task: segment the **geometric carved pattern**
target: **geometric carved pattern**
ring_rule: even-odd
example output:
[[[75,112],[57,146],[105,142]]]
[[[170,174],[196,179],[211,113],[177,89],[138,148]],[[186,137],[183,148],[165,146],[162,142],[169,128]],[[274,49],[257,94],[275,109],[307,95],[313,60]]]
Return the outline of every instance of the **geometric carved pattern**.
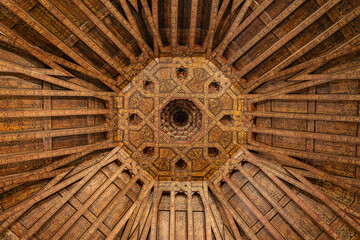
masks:
[[[201,129],[202,125],[202,115],[200,110],[192,101],[185,99],[174,99],[169,102],[161,111],[160,116],[161,121],[160,126],[161,131],[165,133],[171,140],[176,141],[189,141],[193,139]]]
[[[131,83],[128,87],[123,90],[121,96],[124,100],[124,107],[119,109],[119,127],[124,133],[124,147],[135,161],[136,161],[154,177],[160,180],[201,180],[206,179],[215,173],[218,168],[239,149],[239,145],[245,143],[246,135],[240,133],[246,129],[244,129],[242,116],[238,99],[232,88],[232,82],[226,77],[210,62],[200,58],[162,58],[149,64]],[[138,125],[130,124],[128,116],[132,114],[137,114],[142,120]],[[176,164],[181,159],[185,163],[181,165],[186,167],[186,171],[178,171]],[[144,148],[154,147],[154,155],[144,154]],[[232,116],[231,124],[224,124],[222,120],[226,116]],[[220,152],[215,155],[209,155],[208,148],[215,148]],[[186,74],[179,78],[179,68],[186,69]],[[150,92],[148,89],[149,82],[153,85]],[[211,89],[216,88],[216,91],[208,91]]]

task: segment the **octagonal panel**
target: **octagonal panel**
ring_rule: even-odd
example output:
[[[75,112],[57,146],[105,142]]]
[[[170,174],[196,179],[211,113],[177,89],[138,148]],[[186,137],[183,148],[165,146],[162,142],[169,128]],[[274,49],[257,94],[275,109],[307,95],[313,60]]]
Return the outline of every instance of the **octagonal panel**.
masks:
[[[202,113],[198,106],[190,99],[172,99],[165,107],[161,109],[160,114],[160,129],[170,140],[175,141],[181,141],[185,142],[193,140],[200,132],[202,129]]]
[[[122,148],[129,153],[134,160],[138,162],[143,169],[159,180],[203,180],[211,176],[230,158],[239,150],[241,144],[245,143],[246,137],[246,130],[243,124],[243,117],[244,103],[237,97],[239,93],[230,80],[206,58],[198,58],[159,58],[150,63],[123,91],[118,100],[119,138],[123,141]]]

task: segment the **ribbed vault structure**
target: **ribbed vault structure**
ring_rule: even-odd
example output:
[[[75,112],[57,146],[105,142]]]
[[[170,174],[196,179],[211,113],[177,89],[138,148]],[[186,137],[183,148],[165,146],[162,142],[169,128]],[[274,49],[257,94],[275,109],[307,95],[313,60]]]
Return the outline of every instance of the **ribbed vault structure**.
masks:
[[[171,240],[286,239],[360,239],[360,83],[360,1],[356,0],[0,0],[0,234],[0,239],[167,239]],[[231,157],[213,173],[198,181],[179,181],[175,177],[163,182],[143,169],[131,156],[121,134],[119,118],[120,99],[132,85],[133,79],[151,63],[163,59],[200,58],[216,66],[231,83],[231,89],[237,96],[237,105],[242,107],[232,115],[242,114],[246,140],[231,152]],[[180,64],[172,76],[187,77]],[[156,148],[146,150],[145,154],[156,154]],[[184,170],[187,166],[185,161],[178,165]],[[216,83],[209,91],[216,91]],[[151,82],[145,86],[151,89]],[[135,117],[128,120],[137,122]]]

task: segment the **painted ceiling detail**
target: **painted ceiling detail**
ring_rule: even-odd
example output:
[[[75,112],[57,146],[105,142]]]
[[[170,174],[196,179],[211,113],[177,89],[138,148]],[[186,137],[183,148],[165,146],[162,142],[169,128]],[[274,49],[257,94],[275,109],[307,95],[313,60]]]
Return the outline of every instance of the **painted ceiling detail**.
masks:
[[[124,142],[123,149],[129,153],[132,158],[158,180],[203,180],[212,176],[222,164],[239,150],[239,146],[246,143],[246,130],[243,124],[244,117],[243,108],[239,104],[243,104],[235,93],[238,91],[227,77],[210,62],[200,57],[192,58],[159,58],[150,63],[122,92],[119,96],[119,100],[122,104],[118,111],[119,117],[118,130]],[[137,124],[128,117],[135,114],[142,120]],[[176,164],[180,159],[187,166],[180,170]],[[153,153],[148,154],[149,148]]]
[[[0,0],[0,239],[12,240],[101,239],[132,240],[302,240],[360,240],[360,0]]]

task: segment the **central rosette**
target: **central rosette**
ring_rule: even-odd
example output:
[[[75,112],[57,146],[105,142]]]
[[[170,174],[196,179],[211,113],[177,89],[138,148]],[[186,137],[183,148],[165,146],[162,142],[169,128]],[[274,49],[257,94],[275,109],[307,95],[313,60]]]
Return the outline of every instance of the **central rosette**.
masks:
[[[201,111],[194,102],[188,99],[173,99],[168,102],[162,109],[160,113],[160,129],[170,140],[175,141],[190,141],[201,131],[202,125],[202,115]]]

